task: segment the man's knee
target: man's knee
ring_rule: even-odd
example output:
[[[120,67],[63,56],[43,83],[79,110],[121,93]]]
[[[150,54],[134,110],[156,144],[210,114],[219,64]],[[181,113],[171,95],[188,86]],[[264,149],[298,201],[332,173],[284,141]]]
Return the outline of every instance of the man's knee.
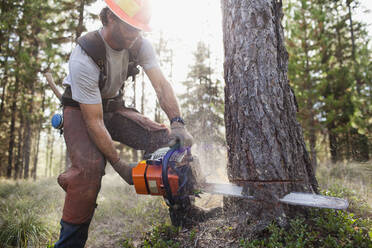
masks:
[[[114,113],[111,113],[109,118],[106,117],[105,124],[113,139],[131,147],[135,149],[149,151],[153,151],[158,148],[166,144],[168,140],[169,134],[169,129],[164,125],[155,122],[144,116],[133,109],[124,108]]]

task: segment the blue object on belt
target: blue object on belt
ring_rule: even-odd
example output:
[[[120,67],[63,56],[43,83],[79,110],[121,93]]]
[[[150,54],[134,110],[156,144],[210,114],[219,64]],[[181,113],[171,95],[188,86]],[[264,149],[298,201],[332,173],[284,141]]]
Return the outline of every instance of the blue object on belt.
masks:
[[[58,114],[54,114],[51,121],[52,122],[52,126],[56,129],[61,129],[63,126],[63,116],[61,114],[57,113]]]

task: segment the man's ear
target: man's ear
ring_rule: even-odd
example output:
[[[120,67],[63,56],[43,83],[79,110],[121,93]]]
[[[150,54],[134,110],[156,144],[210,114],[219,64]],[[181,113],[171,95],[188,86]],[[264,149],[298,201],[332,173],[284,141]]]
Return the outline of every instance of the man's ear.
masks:
[[[114,15],[110,10],[107,15],[107,20],[108,24],[115,22],[117,17],[115,16]]]

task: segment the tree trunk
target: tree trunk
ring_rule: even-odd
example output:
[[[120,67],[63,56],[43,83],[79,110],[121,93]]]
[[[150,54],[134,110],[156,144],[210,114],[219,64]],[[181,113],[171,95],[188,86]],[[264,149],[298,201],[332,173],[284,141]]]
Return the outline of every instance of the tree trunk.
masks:
[[[141,70],[141,80],[142,78],[141,83],[141,109],[140,113],[144,115],[145,109],[144,111],[145,107],[145,85],[144,74],[144,70]]]
[[[347,1],[348,11],[348,15],[350,26],[350,32],[352,44],[352,56],[354,69],[354,73],[356,81],[356,87],[358,95],[361,95],[361,87],[362,81],[359,75],[359,67],[356,57],[355,50],[356,52],[355,43],[354,30],[352,16],[352,12],[350,4],[350,1]]]
[[[36,143],[35,145],[33,159],[34,157],[33,163],[33,167],[31,171],[31,176],[35,181],[37,178],[37,167],[39,151],[40,141],[41,125],[40,123],[40,128],[38,128],[36,135]]]
[[[49,161],[50,155],[49,157],[51,147],[50,146],[51,133],[51,129],[52,128],[48,127],[47,136],[46,146],[45,157],[45,177],[48,177],[48,171]]]
[[[244,228],[249,223],[255,223],[251,231],[259,231],[275,220],[280,224],[286,224],[286,218],[289,214],[289,207],[279,203],[277,199],[292,191],[316,192],[318,186],[304,141],[301,127],[296,119],[296,108],[293,94],[290,89],[287,77],[287,67],[288,55],[284,46],[284,40],[281,23],[282,11],[281,2],[274,0],[252,0],[248,1],[230,0],[222,0],[225,59],[224,67],[225,75],[225,114],[226,136],[228,147],[228,177],[230,181],[243,186],[243,190],[246,194],[255,196],[255,201],[225,198],[225,207],[232,215],[236,216],[240,227]]]
[[[4,115],[4,109],[6,93],[6,87],[8,83],[8,56],[5,57],[4,65],[4,69],[2,81],[2,87],[1,85],[2,91],[0,107],[0,124],[1,126],[2,119]]]
[[[40,134],[42,130],[43,115],[45,108],[45,90],[42,89],[42,93],[41,112],[43,114],[41,114],[38,119],[38,127],[36,131],[37,133],[36,143],[36,147],[34,156],[34,160],[32,172],[32,176],[35,181],[37,178],[37,168],[39,152],[40,138]]]
[[[159,123],[161,122],[161,118],[160,105],[158,100],[156,100],[155,108],[154,113],[154,121]]]
[[[24,115],[22,111],[19,112],[20,123],[18,129],[18,139],[17,150],[17,154],[15,158],[14,166],[14,170],[13,179],[15,180],[19,179],[22,175],[23,161],[23,148],[22,144],[24,140]]]
[[[49,161],[49,177],[52,177],[54,175],[53,172],[53,166],[54,150],[54,146],[55,138],[53,133],[49,134],[51,135],[50,144],[49,143],[50,148]]]
[[[133,81],[133,98],[132,105],[135,109],[136,107],[136,90],[137,86],[136,83],[136,79],[134,76]],[[137,162],[138,160],[138,151],[136,149],[131,149],[132,151],[133,158],[132,156],[133,162]]]
[[[84,30],[84,12],[85,4],[85,0],[80,0],[80,5],[78,9],[79,13],[79,20],[78,25],[76,29],[76,39],[78,39],[81,35]]]
[[[29,177],[29,170],[31,154],[31,140],[33,129],[32,131],[31,120],[31,113],[33,113],[33,107],[34,99],[33,101],[35,90],[34,85],[32,85],[31,92],[31,96],[29,96],[28,107],[29,105],[28,113],[29,113],[26,117],[26,124],[25,131],[26,133],[24,147],[24,179],[28,179]]]
[[[16,75],[15,80],[15,87],[13,90],[12,100],[11,115],[11,119],[9,135],[9,136],[8,158],[7,177],[9,180],[11,177],[12,171],[13,157],[13,153],[15,142],[15,134],[14,136],[15,130],[16,115],[17,109],[17,104],[18,90],[19,80],[18,75]]]
[[[302,20],[304,27],[304,37],[302,41],[302,45],[304,49],[305,55],[305,71],[303,81],[304,79],[305,87],[306,91],[309,92],[308,99],[306,101],[306,112],[310,114],[304,118],[308,119],[307,123],[307,127],[309,130],[309,143],[311,159],[312,166],[315,174],[317,163],[317,156],[315,147],[316,145],[316,136],[315,127],[316,117],[315,111],[313,105],[313,96],[310,92],[312,92],[315,87],[313,81],[315,80],[311,77],[310,58],[311,58],[309,52],[310,47],[308,33],[308,25],[305,15],[303,15]],[[303,1],[301,4],[302,8],[304,8],[305,3]]]
[[[26,117],[26,134],[24,146],[24,178],[27,179],[29,178],[29,173],[31,154],[31,147],[32,139],[31,141],[33,131],[32,120],[32,116],[34,112],[34,107],[33,109],[34,101],[35,89],[35,85],[38,81],[37,74],[39,68],[35,68],[34,73],[33,79],[29,81],[30,87],[30,93],[27,105],[28,105],[28,113],[29,113]],[[33,50],[32,55],[34,60],[35,60],[34,64],[39,64],[38,58],[39,48],[39,43],[37,37],[40,32],[40,28],[37,26],[33,26],[33,37],[32,48]],[[41,18],[40,13],[39,13],[37,18]]]
[[[314,128],[310,127],[309,134],[309,142],[311,158],[311,161],[314,172],[315,173],[317,166],[317,159],[316,142],[317,139]]]

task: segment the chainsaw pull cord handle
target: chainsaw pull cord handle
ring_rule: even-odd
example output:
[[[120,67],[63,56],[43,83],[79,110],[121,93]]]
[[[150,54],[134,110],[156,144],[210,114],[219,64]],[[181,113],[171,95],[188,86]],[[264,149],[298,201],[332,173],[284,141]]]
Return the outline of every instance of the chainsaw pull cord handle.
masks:
[[[169,161],[171,157],[176,150],[178,150],[178,147],[173,146],[166,154],[163,159],[162,162],[162,180],[166,194],[166,199],[168,199],[169,204],[172,205],[175,203],[173,198],[171,189],[169,184],[168,175]]]

